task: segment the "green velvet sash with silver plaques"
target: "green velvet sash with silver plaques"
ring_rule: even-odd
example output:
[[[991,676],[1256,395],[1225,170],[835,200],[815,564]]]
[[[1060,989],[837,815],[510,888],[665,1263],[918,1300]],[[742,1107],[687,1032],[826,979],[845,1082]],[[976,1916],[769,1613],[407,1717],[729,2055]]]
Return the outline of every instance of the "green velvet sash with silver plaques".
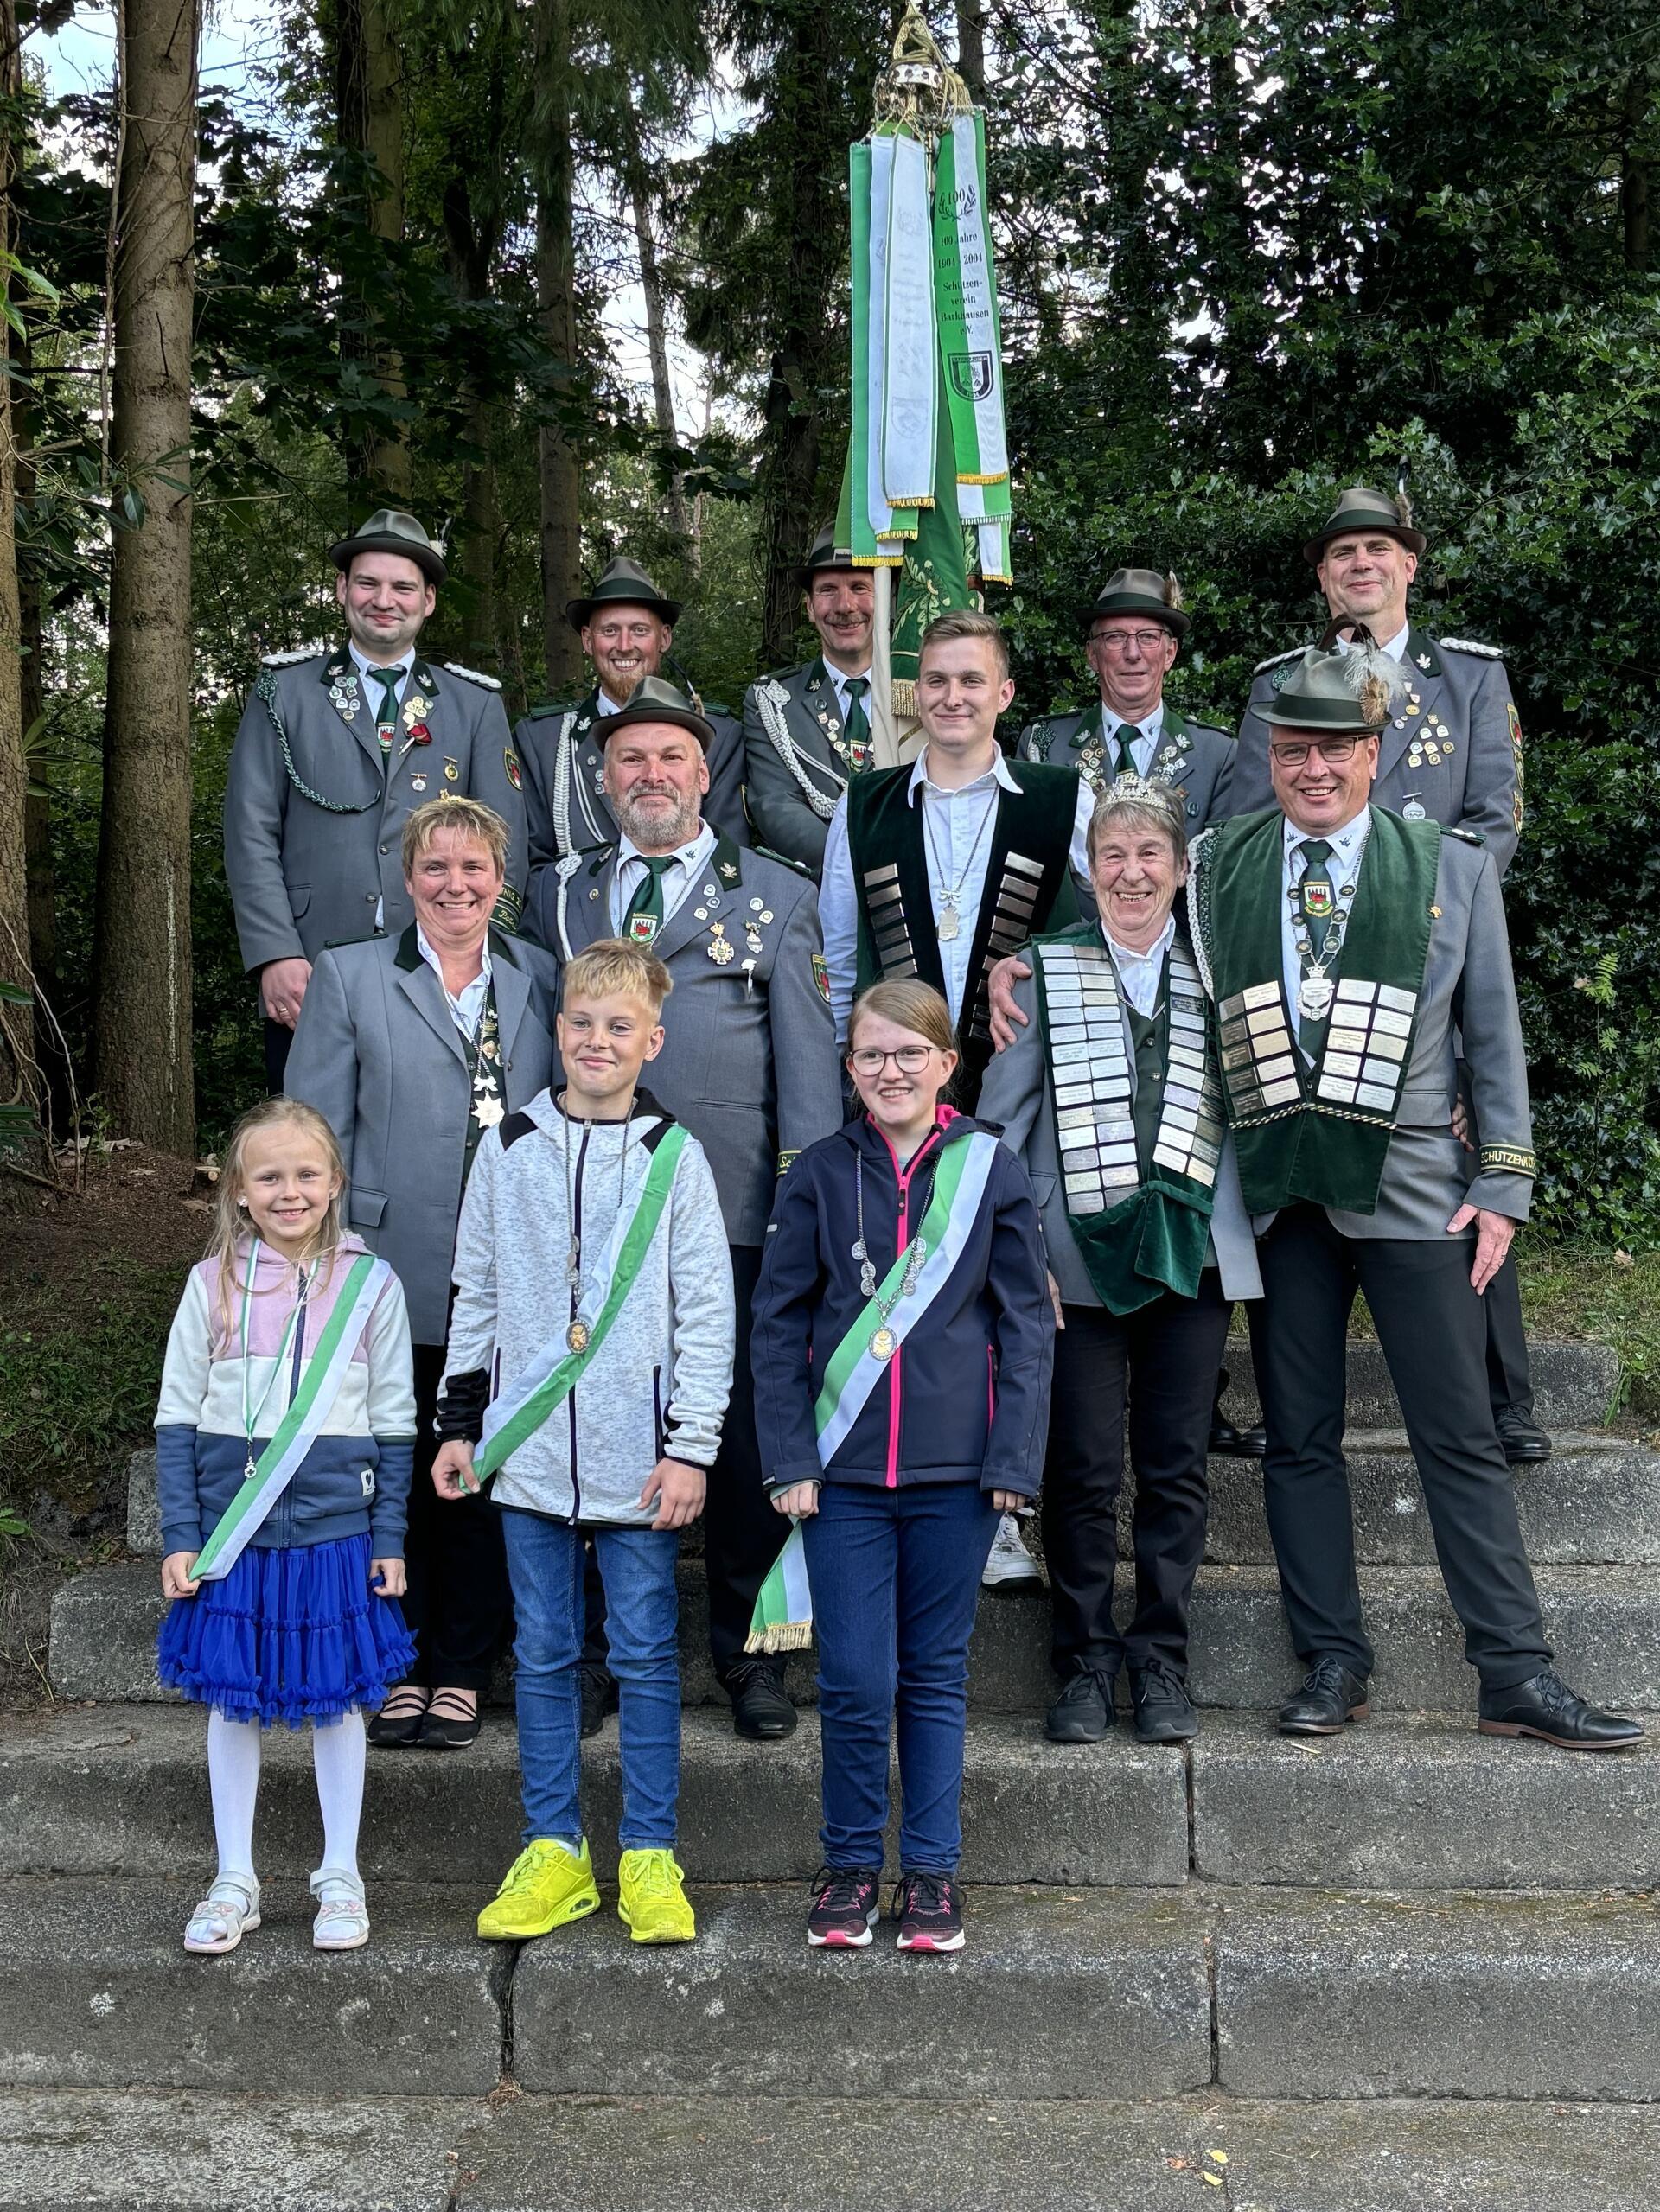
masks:
[[[1181,937],[1172,941],[1165,977],[1169,1022],[1164,1094],[1151,1160],[1144,1175],[1138,1157],[1130,1063],[1116,969],[1098,927],[1089,924],[1033,940],[1038,991],[1069,1227],[1095,1292],[1110,1312],[1132,1313],[1166,1291],[1195,1297],[1208,1252],[1210,1220],[1223,1135],[1221,1091],[1203,984]]]
[[[1320,1055],[1311,1068],[1299,1052],[1283,981],[1284,818],[1277,809],[1237,818],[1209,832],[1195,845],[1190,901],[1199,953],[1213,984],[1218,1018],[1222,1076],[1246,1208],[1252,1214],[1271,1213],[1298,1199],[1361,1214],[1373,1213],[1408,1066],[1429,942],[1441,832],[1438,823],[1409,821],[1375,806],[1334,979],[1335,990]]]

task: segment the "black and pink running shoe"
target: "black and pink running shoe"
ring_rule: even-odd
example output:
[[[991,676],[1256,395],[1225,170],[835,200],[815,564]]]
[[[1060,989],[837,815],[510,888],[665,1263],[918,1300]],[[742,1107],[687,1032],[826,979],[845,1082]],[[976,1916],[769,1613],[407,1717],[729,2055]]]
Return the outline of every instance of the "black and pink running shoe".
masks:
[[[872,1926],[880,1915],[878,1872],[869,1869],[838,1870],[824,1868],[815,1879],[808,1928],[808,1941],[810,1947],[866,1947],[872,1941]]]
[[[903,1874],[895,1890],[891,1911],[899,1926],[897,1948],[909,1951],[952,1953],[961,1950],[966,1941],[959,1886],[954,1877],[928,1871]]]

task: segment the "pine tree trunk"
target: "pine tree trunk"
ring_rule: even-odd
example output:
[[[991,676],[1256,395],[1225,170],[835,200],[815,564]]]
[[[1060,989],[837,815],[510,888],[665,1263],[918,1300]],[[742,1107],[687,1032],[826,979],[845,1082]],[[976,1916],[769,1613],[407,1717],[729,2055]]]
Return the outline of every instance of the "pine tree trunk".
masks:
[[[401,58],[391,21],[391,0],[336,0],[336,131],[339,143],[368,157],[379,176],[360,204],[361,219],[370,235],[385,244],[398,244],[404,232],[405,183]],[[348,453],[348,513],[354,524],[378,504],[407,507],[412,492],[407,436],[400,430],[354,439]],[[384,394],[400,400],[406,392],[399,355],[387,342],[374,302],[359,291],[354,309],[362,328],[342,332],[342,357],[366,362]]]
[[[653,385],[654,415],[659,440],[667,448],[679,443],[667,347],[664,290],[653,222],[650,185],[636,118],[630,106],[621,119],[625,136],[625,177],[635,231]],[[681,477],[677,471],[670,479],[664,508],[669,527],[684,541],[692,534]]]
[[[97,1090],[112,1121],[126,1134],[183,1156],[195,1151],[190,949],[191,497],[160,480],[189,482],[190,373],[194,292],[194,177],[200,0],[122,0],[118,86],[126,122],[119,177],[113,322],[115,343],[111,454],[118,492],[131,486],[145,502],[141,527],[118,529],[112,545],[104,773],[95,913],[93,1032]]]
[[[539,308],[544,343],[554,357],[575,368],[577,354],[573,215],[574,159],[571,142],[570,0],[536,0],[536,62],[541,142],[539,166],[536,264]],[[570,696],[581,679],[580,642],[565,617],[565,602],[581,591],[579,467],[575,444],[562,424],[546,424],[540,431],[540,523],[546,685],[551,696]]]
[[[1649,80],[1646,71],[1638,71],[1628,83],[1624,108],[1624,131],[1621,150],[1620,200],[1624,259],[1628,271],[1645,274],[1650,265],[1651,168],[1632,143],[1643,126],[1649,102]]]
[[[21,608],[15,526],[16,459],[7,359],[12,342],[9,328],[0,322],[0,979],[22,991],[32,988],[25,864],[27,785]],[[16,227],[12,197],[15,182],[22,166],[21,51],[15,0],[0,0],[0,251],[16,252]],[[40,1112],[44,1092],[34,1054],[34,1014],[30,1004],[0,1003],[0,1100]],[[38,1138],[31,1142],[26,1129],[9,1132],[9,1143],[26,1151],[42,1150]]]

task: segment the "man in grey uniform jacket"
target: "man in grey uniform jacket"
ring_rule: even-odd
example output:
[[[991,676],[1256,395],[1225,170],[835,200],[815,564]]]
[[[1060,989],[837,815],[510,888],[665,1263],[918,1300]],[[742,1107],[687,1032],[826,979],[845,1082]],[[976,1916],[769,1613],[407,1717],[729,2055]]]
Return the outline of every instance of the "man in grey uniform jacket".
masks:
[[[597,939],[620,936],[648,945],[669,970],[675,990],[665,1010],[666,1042],[652,1069],[653,1091],[702,1144],[714,1174],[731,1251],[736,1291],[734,1386],[706,1512],[712,1648],[717,1672],[731,1696],[738,1733],[761,1740],[787,1736],[795,1723],[776,1660],[745,1656],[744,1647],[757,1591],[780,1547],[779,1524],[763,1484],[755,1428],[747,1323],[776,1179],[800,1151],[841,1125],[842,1095],[815,890],[805,875],[736,843],[700,817],[712,726],[670,683],[648,676],[621,711],[604,719],[606,795],[620,827],[619,841],[541,870],[533,886],[525,927],[563,961]]]
[[[1427,541],[1403,496],[1359,485],[1343,491],[1331,514],[1303,547],[1305,559],[1316,568],[1331,618],[1331,635],[1360,628],[1400,666],[1402,683],[1381,739],[1374,801],[1410,819],[1428,819],[1480,833],[1502,881],[1515,855],[1523,820],[1522,728],[1506,673],[1495,647],[1431,634],[1409,621],[1407,596]],[[1509,1259],[1486,1301],[1489,1384],[1501,1442],[1511,1465],[1548,1458],[1551,1441],[1535,1418],[1515,1262]],[[1273,804],[1267,730],[1277,692],[1301,665],[1301,647],[1260,665],[1241,730],[1232,811],[1244,813]]]
[[[643,679],[660,675],[682,606],[664,596],[643,569],[622,556],[610,563],[590,594],[568,601],[565,612],[596,673],[595,686],[579,701],[542,701],[515,727],[514,742],[524,767],[531,879],[567,855],[613,842],[618,829],[604,789],[603,718],[617,711]],[[712,731],[708,756],[709,784],[704,814],[737,845],[750,843],[744,800],[743,730],[733,717],[699,703],[699,710]]]
[[[1363,1291],[1394,1381],[1423,1488],[1443,1578],[1480,1677],[1480,1729],[1580,1750],[1618,1748],[1640,1739],[1638,1724],[1587,1705],[1555,1673],[1486,1390],[1482,1299],[1529,1205],[1535,1170],[1522,1037],[1497,869],[1476,833],[1403,818],[1368,803],[1399,677],[1386,656],[1310,651],[1274,701],[1270,760],[1278,807],[1238,818],[1210,832],[1195,851],[1190,892],[1196,949],[1216,1005],[1224,1098],[1245,1203],[1254,1218],[1264,1292],[1254,1336],[1267,1421],[1264,1494],[1292,1641],[1307,1676],[1279,1713],[1282,1732],[1331,1735],[1365,1714],[1373,1656],[1362,1617],[1344,1442],[1348,1315]],[[1475,1175],[1452,1127],[1460,1035],[1481,1141]]]
[[[837,547],[833,526],[820,531],[797,576],[804,591],[807,614],[821,642],[819,656],[795,669],[764,677],[750,687],[743,704],[748,810],[761,845],[808,869],[815,879],[821,874],[829,820],[850,779],[868,770],[872,760],[871,709],[874,591],[872,571],[854,568],[850,553]]]
[[[225,865],[245,967],[259,977],[269,1081],[278,1090],[315,959],[325,945],[402,932],[412,917],[399,856],[404,819],[425,801],[446,794],[478,798],[508,824],[511,842],[498,919],[514,926],[526,880],[526,838],[520,773],[495,678],[420,656],[416,641],[446,575],[444,561],[415,516],[380,509],[357,532],[330,547],[348,640],[332,649],[269,655],[241,718],[230,759],[223,817]]]
[[[1017,750],[1022,759],[1077,768],[1094,789],[1104,788],[1119,775],[1133,773],[1171,785],[1181,794],[1189,837],[1229,813],[1235,742],[1225,730],[1184,717],[1164,701],[1164,685],[1191,624],[1176,577],[1135,567],[1115,571],[1083,615],[1087,659],[1096,680],[1099,696],[1087,709],[1036,720],[1023,730]]]

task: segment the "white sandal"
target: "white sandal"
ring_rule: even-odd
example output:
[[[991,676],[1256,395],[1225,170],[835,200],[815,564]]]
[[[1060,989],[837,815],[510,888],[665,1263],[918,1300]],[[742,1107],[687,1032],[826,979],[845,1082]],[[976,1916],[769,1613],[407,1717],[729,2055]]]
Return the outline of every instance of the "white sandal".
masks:
[[[197,1903],[188,1922],[183,1939],[185,1950],[195,1954],[218,1954],[235,1950],[245,1934],[258,1929],[261,1924],[259,1882],[253,1877],[233,1874],[217,1877],[205,1898]]]
[[[363,1882],[356,1873],[337,1868],[322,1867],[311,1875],[308,1887],[319,1903],[312,1936],[314,1948],[327,1951],[343,1951],[363,1947],[368,1940],[369,1928]]]

